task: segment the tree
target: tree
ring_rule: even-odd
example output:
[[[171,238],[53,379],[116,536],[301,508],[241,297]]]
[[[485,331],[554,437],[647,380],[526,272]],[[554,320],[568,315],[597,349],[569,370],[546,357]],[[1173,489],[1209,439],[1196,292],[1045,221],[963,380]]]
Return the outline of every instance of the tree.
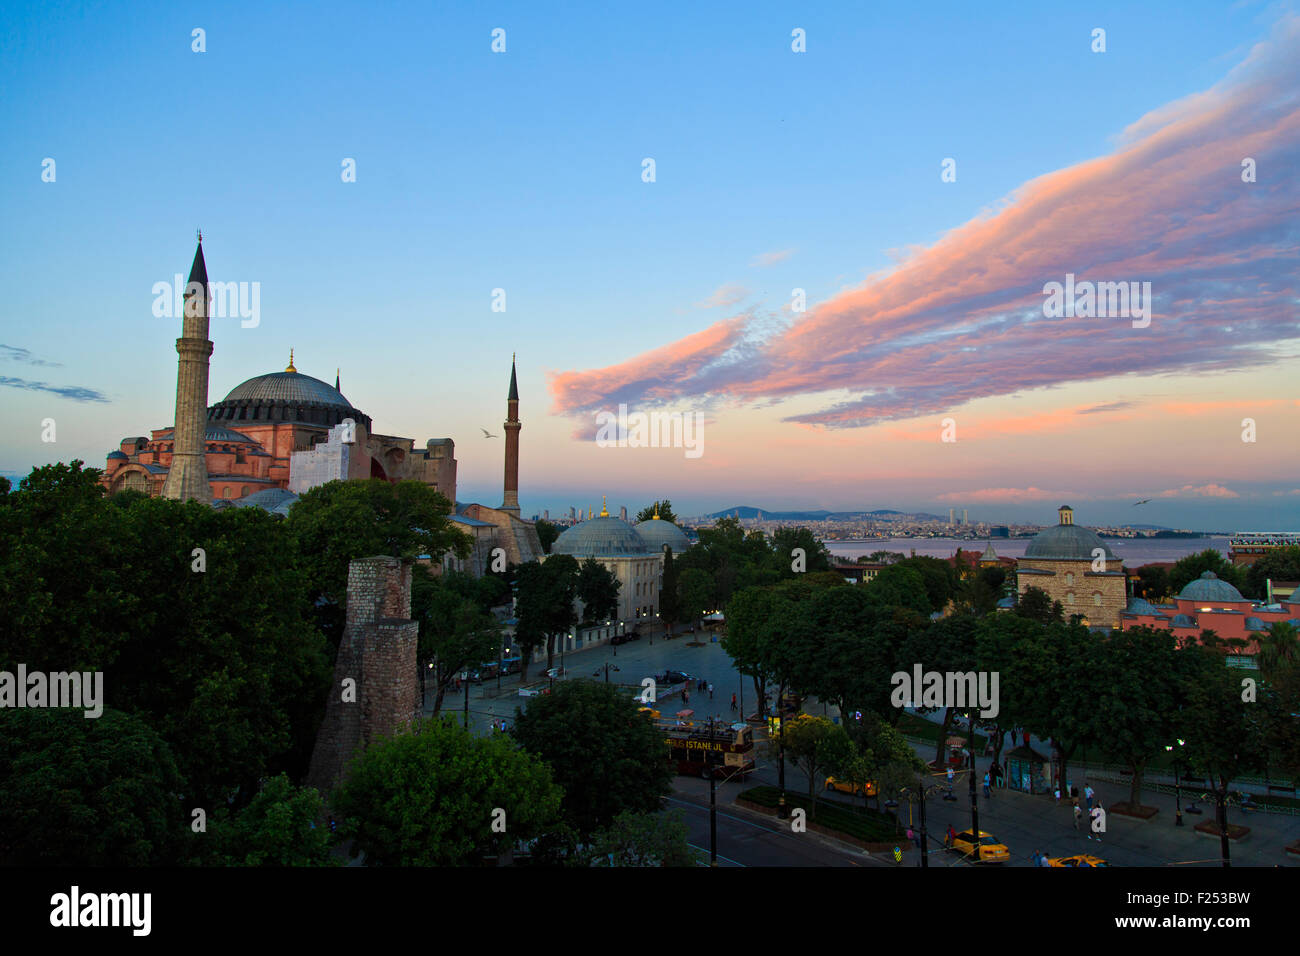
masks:
[[[1244,594],[1263,601],[1267,595],[1267,582],[1270,578],[1275,581],[1300,581],[1300,546],[1289,546],[1270,551],[1246,569]]]
[[[557,683],[550,694],[531,698],[524,710],[517,712],[510,732],[524,748],[548,763],[564,793],[562,812],[572,828],[585,837],[610,824],[624,811],[651,813],[660,810],[662,798],[671,792],[671,773],[666,742],[653,724],[638,713],[638,703],[616,686],[581,679]]]
[[[177,799],[183,785],[171,752],[161,736],[138,717],[107,709],[96,719],[87,719],[79,709],[0,709],[0,864],[11,866],[124,866],[175,865],[183,836],[181,821],[189,816],[190,802]]]
[[[548,670],[553,664],[555,634],[567,631],[578,620],[573,604],[577,594],[578,563],[572,555],[552,555],[544,563],[528,562],[519,567],[516,578],[518,592],[516,608],[517,616],[516,637],[524,652],[524,659],[520,674],[520,683],[524,682],[533,651],[538,645],[545,644]]]
[[[1106,734],[1105,724],[1099,720],[1095,702],[1108,692],[1106,673],[1095,664],[1100,639],[1079,623],[1063,624],[1053,622],[1044,629],[1042,642],[1029,645],[1025,666],[1028,670],[1024,685],[1029,694],[1022,709],[1026,716],[1026,726],[1040,738],[1051,738],[1059,758],[1060,785],[1064,791],[1069,780],[1068,762],[1079,747]]]
[[[580,859],[587,865],[597,867],[687,867],[700,865],[702,855],[690,847],[683,813],[679,809],[657,814],[625,812],[618,815],[609,826],[594,833]]]
[[[551,547],[554,542],[560,533],[560,529],[556,524],[544,519],[540,519],[534,523],[544,553],[549,555],[551,552]]]
[[[419,480],[391,482],[374,478],[364,481],[332,481],[304,492],[293,506],[285,524],[297,551],[299,564],[313,585],[321,626],[336,648],[345,622],[346,590],[349,564],[354,559],[378,555],[414,558],[424,554],[436,561],[449,552],[466,559],[471,552],[473,539],[457,530],[447,517],[453,508],[449,500]]]
[[[434,577],[421,566],[415,566],[412,578],[412,616],[419,624],[418,660],[422,689],[427,676],[432,676],[436,694],[433,711],[434,716],[440,714],[446,692],[460,673],[497,659],[502,645],[502,631],[497,619],[472,596],[477,590],[469,576],[451,574]]]
[[[804,573],[823,572],[832,570],[832,557],[826,546],[813,535],[812,531],[806,528],[780,527],[774,533],[771,544],[775,569],[781,578],[788,578],[800,573],[793,570],[796,549],[801,549],[803,553]]]
[[[446,718],[419,722],[411,731],[375,741],[351,764],[349,775],[334,797],[334,810],[341,818],[339,837],[353,841],[353,854],[364,852],[368,864],[386,866],[458,866],[482,864],[485,855],[498,856],[542,835],[557,821],[561,794],[545,764],[535,756],[517,749],[506,734],[476,737]]]
[[[1137,569],[1137,580],[1134,585],[1135,596],[1146,600],[1152,603],[1158,603],[1169,596],[1169,573],[1164,567],[1156,565],[1143,565]]]
[[[871,582],[863,586],[865,591],[877,605],[908,608],[922,614],[930,614],[932,608],[922,575],[915,568],[904,566],[900,563],[883,568]]]
[[[1041,589],[1029,586],[1019,598],[1013,611],[1017,615],[1045,625],[1055,622],[1064,623],[1064,618],[1063,608],[1060,601],[1053,602],[1048,594]]]
[[[1288,622],[1275,622],[1261,638],[1257,658],[1263,685],[1259,699],[1264,708],[1266,739],[1269,755],[1268,768],[1276,767],[1293,779],[1300,776],[1300,669],[1300,638],[1295,627]]]
[[[678,566],[671,549],[665,551],[660,594],[660,617],[668,635],[672,635],[676,625],[682,620],[682,607],[679,595],[679,579]]]
[[[641,510],[636,516],[634,523],[640,523],[648,520],[652,520],[655,515],[655,508],[658,507],[658,518],[676,524],[678,520],[672,509],[670,500],[666,499],[655,502]]]
[[[713,587],[707,573],[697,568],[688,568],[681,572],[678,583],[678,607],[685,619],[693,621],[700,619],[707,611],[711,610]]]
[[[807,774],[809,783],[810,817],[815,820],[820,776],[824,776],[827,767],[843,767],[853,754],[852,744],[845,730],[824,717],[801,716],[795,720],[783,721],[782,734],[771,742],[773,747],[784,746],[786,756]]]
[[[1007,573],[1005,569],[999,566],[980,567],[972,576],[964,579],[959,585],[953,599],[960,609],[976,616],[982,616],[995,610],[1002,597],[1006,583]]]
[[[193,862],[204,866],[333,866],[339,863],[331,851],[332,835],[328,828],[316,822],[324,817],[324,803],[315,788],[294,786],[285,774],[270,779],[247,807],[232,816],[223,807],[208,821],[206,833],[191,834],[190,841],[195,845]]]
[[[954,616],[931,623],[928,627],[913,632],[902,646],[899,661],[899,670],[911,676],[914,672],[914,665],[921,664],[922,672],[935,671],[942,673],[973,672],[977,670],[976,635],[976,620],[968,616]],[[935,766],[943,766],[946,743],[955,715],[959,710],[954,701],[948,701],[948,706],[943,708],[943,719],[936,745]],[[934,709],[922,706],[921,688],[912,687],[914,706],[923,711]],[[970,745],[973,753],[974,743],[972,734]]]
[[[583,623],[590,624],[617,616],[621,583],[611,571],[593,557],[588,557],[580,566],[576,582],[576,596],[583,606]]]
[[[894,552],[883,550],[878,550],[869,555],[861,556],[857,559],[857,563],[865,564],[876,563],[892,564],[904,560],[906,556],[900,552]]]
[[[1199,577],[1206,571],[1213,572],[1216,576],[1243,591],[1247,586],[1245,571],[1233,564],[1218,551],[1211,548],[1185,557],[1176,562],[1168,573],[1168,591],[1174,595],[1179,594],[1186,585]]]
[[[922,580],[930,612],[942,612],[956,593],[961,583],[961,575],[957,568],[947,561],[927,556],[915,556],[898,561],[892,567],[911,568],[919,574]]]

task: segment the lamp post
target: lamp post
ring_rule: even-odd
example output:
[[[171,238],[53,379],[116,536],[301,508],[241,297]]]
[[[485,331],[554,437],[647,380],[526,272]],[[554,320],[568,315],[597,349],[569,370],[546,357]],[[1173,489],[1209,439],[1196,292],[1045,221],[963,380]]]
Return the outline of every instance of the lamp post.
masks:
[[[779,688],[778,695],[777,718],[779,722],[779,779],[780,795],[778,807],[778,817],[785,820],[788,815],[785,796],[785,770],[784,747],[784,732],[785,724],[784,713],[780,699],[782,695],[783,688]]]
[[[1179,749],[1174,755],[1174,765],[1176,785],[1176,810],[1175,825],[1180,827],[1184,825],[1182,814],[1181,801],[1180,769],[1181,753],[1181,749],[1186,742],[1179,738],[1177,742]],[[1166,745],[1166,751],[1173,751],[1173,745]]]
[[[920,841],[920,868],[928,868],[928,836],[926,820],[926,799],[929,793],[936,792],[939,788],[938,784],[926,787],[920,772],[918,772],[918,785],[914,792],[911,788],[902,788],[900,793],[909,798],[909,813],[910,809],[911,798],[915,795],[919,813]]]
[[[462,678],[465,690],[464,707],[464,726],[468,731],[469,725],[469,720],[468,716],[469,710],[469,672],[466,668],[462,673]]]
[[[978,822],[978,813],[977,794],[975,777],[976,771],[974,733],[975,726],[972,712],[968,712],[968,748],[970,756],[970,769],[969,789],[971,808],[973,838],[975,845],[975,861],[979,863],[980,832]]]

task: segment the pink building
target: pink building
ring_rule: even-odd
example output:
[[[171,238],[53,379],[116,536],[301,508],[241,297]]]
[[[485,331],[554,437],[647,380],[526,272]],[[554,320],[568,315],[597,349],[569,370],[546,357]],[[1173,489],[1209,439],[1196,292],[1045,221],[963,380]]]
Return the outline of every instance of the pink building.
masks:
[[[1293,593],[1286,603],[1265,605],[1244,598],[1234,586],[1208,571],[1183,588],[1171,605],[1153,605],[1144,599],[1134,598],[1121,616],[1121,628],[1126,629],[1141,626],[1171,630],[1180,640],[1180,644],[1198,640],[1202,631],[1210,630],[1223,639],[1239,639],[1249,642],[1242,652],[1252,655],[1258,652],[1258,638],[1272,623],[1289,621],[1300,628],[1300,594]]]

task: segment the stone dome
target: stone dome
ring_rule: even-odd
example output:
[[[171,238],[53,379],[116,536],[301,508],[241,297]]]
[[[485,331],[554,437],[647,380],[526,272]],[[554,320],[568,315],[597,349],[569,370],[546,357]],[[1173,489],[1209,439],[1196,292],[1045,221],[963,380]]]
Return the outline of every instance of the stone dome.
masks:
[[[371,430],[371,419],[352,405],[341,392],[325,382],[299,372],[287,371],[273,372],[251,378],[233,388],[224,399],[208,409],[208,421],[253,422],[297,422],[333,427],[349,417]]]
[[[257,507],[274,514],[279,514],[287,516],[290,509],[299,499],[298,495],[285,489],[277,488],[268,488],[232,502],[235,507]]]
[[[249,444],[256,444],[253,439],[237,431],[210,422],[205,425],[204,442],[242,443]],[[174,428],[159,436],[157,440],[174,440]]]
[[[114,450],[105,457],[109,460],[129,460],[127,455],[119,450]]]
[[[1178,595],[1178,599],[1209,603],[1218,603],[1241,602],[1245,600],[1235,586],[1219,578],[1214,572],[1206,571],[1198,578],[1188,583]]]
[[[668,545],[675,554],[681,554],[690,547],[690,542],[685,533],[672,522],[659,518],[652,518],[634,525],[634,529],[652,551],[662,552],[664,546]]]
[[[1059,524],[1042,531],[1033,538],[1026,549],[1024,557],[1033,559],[1090,561],[1094,560],[1094,550],[1101,548],[1107,561],[1119,561],[1117,557],[1096,533],[1090,529],[1072,524]]]
[[[559,535],[552,546],[552,554],[567,554],[578,558],[626,555],[646,555],[651,553],[650,547],[631,525],[614,516],[599,516],[578,524]]]

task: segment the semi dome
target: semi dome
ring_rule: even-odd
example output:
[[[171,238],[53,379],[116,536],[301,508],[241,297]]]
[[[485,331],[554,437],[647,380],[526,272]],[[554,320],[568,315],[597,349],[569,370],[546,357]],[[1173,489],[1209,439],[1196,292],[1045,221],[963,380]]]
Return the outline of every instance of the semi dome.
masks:
[[[1235,586],[1219,578],[1214,572],[1206,571],[1198,578],[1188,583],[1178,595],[1178,599],[1209,603],[1222,603],[1241,602],[1245,600]]]
[[[257,507],[274,514],[279,514],[287,516],[290,509],[299,499],[298,495],[285,489],[279,488],[268,488],[234,501],[232,504],[237,507]]]
[[[237,431],[210,422],[205,425],[204,442],[244,443],[257,444],[253,439]],[[159,436],[157,440],[174,440],[174,429],[166,432]]]
[[[116,450],[109,453],[106,457],[109,460],[129,460],[127,455],[119,450]]]
[[[653,517],[635,525],[634,530],[645,542],[650,550],[661,552],[666,544],[676,554],[680,554],[690,547],[690,541],[684,532],[673,523],[662,518]]]
[[[559,535],[552,546],[552,554],[567,554],[579,558],[624,555],[645,555],[651,553],[649,546],[631,525],[614,516],[599,516],[576,525]]]
[[[1119,561],[1117,557],[1096,533],[1090,529],[1072,524],[1061,524],[1044,530],[1034,537],[1026,549],[1024,557],[1033,559],[1093,561],[1095,549],[1101,549],[1107,561]]]
[[[1129,603],[1126,609],[1125,613],[1144,615],[1155,615],[1159,613],[1154,606],[1144,599],[1135,597]]]

